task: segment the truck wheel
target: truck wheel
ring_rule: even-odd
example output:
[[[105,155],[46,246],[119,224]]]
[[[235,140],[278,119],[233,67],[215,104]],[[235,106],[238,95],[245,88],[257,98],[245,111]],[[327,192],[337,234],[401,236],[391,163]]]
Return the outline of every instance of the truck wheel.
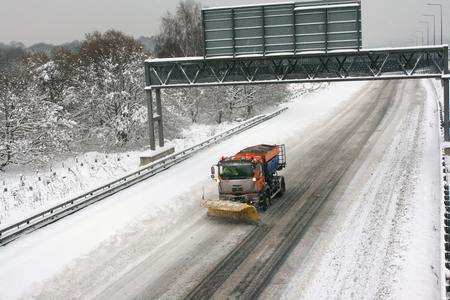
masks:
[[[270,205],[270,196],[269,198],[268,193],[267,191],[261,196],[260,201],[260,206],[262,210],[262,211],[266,211]]]
[[[266,211],[268,207],[266,197],[262,197],[260,200],[260,208],[262,211]]]
[[[285,192],[286,189],[284,177],[282,176],[281,175],[280,182],[280,190],[277,195],[277,197],[281,197]]]

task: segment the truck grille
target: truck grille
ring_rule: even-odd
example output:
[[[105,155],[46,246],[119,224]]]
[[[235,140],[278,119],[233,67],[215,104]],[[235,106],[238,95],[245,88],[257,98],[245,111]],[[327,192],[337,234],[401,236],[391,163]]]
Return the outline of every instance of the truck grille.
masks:
[[[232,192],[235,193],[242,193],[243,191],[243,189],[241,185],[233,185],[232,188]]]

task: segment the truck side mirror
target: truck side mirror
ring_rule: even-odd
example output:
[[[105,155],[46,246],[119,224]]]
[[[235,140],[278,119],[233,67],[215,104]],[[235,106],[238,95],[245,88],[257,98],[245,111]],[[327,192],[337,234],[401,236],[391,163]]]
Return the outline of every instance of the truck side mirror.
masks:
[[[216,175],[215,177],[216,171],[216,170],[215,166],[212,166],[211,169],[211,179],[215,179]]]

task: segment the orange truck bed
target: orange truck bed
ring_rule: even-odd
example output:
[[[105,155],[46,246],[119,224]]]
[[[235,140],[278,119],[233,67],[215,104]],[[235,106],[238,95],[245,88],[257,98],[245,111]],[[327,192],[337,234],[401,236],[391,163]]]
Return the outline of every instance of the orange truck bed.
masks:
[[[264,163],[268,162],[280,153],[280,149],[278,145],[271,145],[261,144],[255,146],[249,147],[242,150],[235,155],[233,156],[233,160],[237,160],[241,159],[248,160],[253,160],[255,157],[257,160],[261,160]]]

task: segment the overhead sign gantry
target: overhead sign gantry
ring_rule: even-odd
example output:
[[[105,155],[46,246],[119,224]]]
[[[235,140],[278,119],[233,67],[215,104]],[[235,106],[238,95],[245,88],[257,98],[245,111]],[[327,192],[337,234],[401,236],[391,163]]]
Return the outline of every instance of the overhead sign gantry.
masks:
[[[444,125],[445,139],[450,142],[449,121],[449,104],[448,45],[432,46],[371,49],[361,48],[361,7],[359,1],[341,1],[315,1],[266,5],[260,5],[206,9],[202,11],[205,41],[204,56],[160,59],[149,59],[145,61],[146,90],[148,107],[151,149],[155,149],[155,134],[154,123],[158,123],[159,145],[164,146],[163,123],[161,104],[161,89],[233,85],[344,81],[432,78],[442,79],[444,94]],[[156,115],[153,111],[154,107],[153,92],[156,100]]]
[[[145,62],[147,78],[147,88],[154,89],[161,88],[194,87],[224,85],[259,84],[336,81],[395,79],[410,78],[440,78],[448,66],[447,56],[448,50],[447,46],[424,46],[426,47],[376,49],[321,51],[311,51],[294,54],[260,55],[250,55],[235,57],[198,57],[167,59],[150,59]]]

